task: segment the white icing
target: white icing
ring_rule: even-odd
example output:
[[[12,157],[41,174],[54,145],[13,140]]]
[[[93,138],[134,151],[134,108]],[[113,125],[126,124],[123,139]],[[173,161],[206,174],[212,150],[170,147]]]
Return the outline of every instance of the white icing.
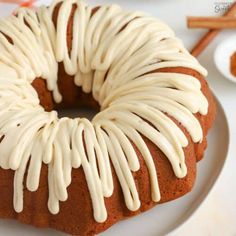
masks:
[[[48,165],[48,177],[49,193],[48,208],[53,215],[59,213],[59,201],[66,201],[68,197],[67,188],[70,184],[72,168],[83,168],[91,198],[94,212],[94,217],[97,222],[104,222],[107,217],[104,197],[111,197],[114,188],[110,163],[114,166],[115,172],[120,182],[127,208],[135,212],[140,206],[139,196],[132,173],[140,170],[140,164],[132,143],[137,147],[143,157],[149,172],[153,201],[158,202],[161,198],[155,165],[149,149],[144,141],[143,136],[152,141],[167,157],[177,178],[183,178],[187,173],[183,148],[188,145],[188,140],[182,131],[166,114],[171,115],[186,128],[194,142],[201,142],[203,136],[202,129],[194,114],[198,112],[206,116],[208,109],[208,103],[201,91],[201,85],[197,79],[189,75],[167,72],[156,72],[157,69],[168,67],[185,67],[193,69],[205,76],[206,72],[186,50],[170,28],[158,20],[139,12],[128,12],[115,5],[100,7],[93,15],[91,7],[79,0],[61,0],[53,2],[49,8],[41,7],[36,12],[23,8],[19,9],[18,16],[11,16],[0,22],[0,140],[0,168],[15,170],[14,185],[14,207],[17,212],[23,211],[23,180],[27,165],[29,163],[26,186],[29,191],[37,191],[39,184],[41,167],[43,163]],[[38,96],[31,84],[36,77],[41,77],[46,80],[48,88],[53,94],[56,102],[60,102],[62,98],[58,90],[57,82],[58,62],[63,62],[67,74],[75,76],[75,84],[82,87],[84,92],[91,92],[101,106],[101,112],[96,115],[91,122],[83,118],[70,119],[66,118],[59,119],[55,111],[47,112],[40,106]],[[67,47],[67,27],[73,4],[77,6],[73,19],[73,31],[72,48],[70,52]],[[55,7],[62,2],[58,14],[56,29],[53,23],[52,17]],[[12,40],[13,44],[6,39],[6,35]]]

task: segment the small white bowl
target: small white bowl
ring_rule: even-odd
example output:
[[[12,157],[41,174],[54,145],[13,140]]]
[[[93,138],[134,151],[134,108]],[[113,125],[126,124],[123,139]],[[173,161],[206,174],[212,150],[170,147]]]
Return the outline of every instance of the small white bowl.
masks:
[[[233,53],[236,52],[236,35],[234,35],[229,38],[223,41],[219,44],[215,50],[214,57],[214,61],[217,68],[222,75],[229,80],[235,83],[236,83],[236,78],[230,71],[230,59]]]

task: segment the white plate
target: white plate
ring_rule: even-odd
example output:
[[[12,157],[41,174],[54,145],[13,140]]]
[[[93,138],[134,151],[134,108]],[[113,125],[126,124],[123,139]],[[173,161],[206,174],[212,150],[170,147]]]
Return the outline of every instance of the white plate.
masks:
[[[206,198],[214,185],[220,174],[224,165],[228,151],[229,137],[228,123],[223,109],[219,102],[217,102],[218,110],[215,123],[208,136],[208,147],[203,160],[198,165],[198,175],[193,191],[185,196],[174,201],[160,205],[147,212],[128,220],[119,223],[100,235],[101,236],[118,236],[122,235],[137,236],[154,236],[165,235],[171,232],[175,229],[183,224],[188,218],[194,214]],[[24,225],[12,220],[0,220],[0,235],[5,235],[16,236],[20,235],[35,236],[60,236],[66,235],[53,230],[45,229],[37,229],[31,226]]]

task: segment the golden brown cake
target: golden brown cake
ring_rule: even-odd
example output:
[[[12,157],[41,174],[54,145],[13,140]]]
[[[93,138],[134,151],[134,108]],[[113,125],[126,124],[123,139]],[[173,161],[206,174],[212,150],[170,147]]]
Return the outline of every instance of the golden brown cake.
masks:
[[[139,12],[128,12],[115,5],[92,8],[79,0],[60,0],[53,2],[50,7],[41,7],[35,12],[28,9],[19,9],[16,16],[12,16],[0,22],[0,193],[0,218],[16,219],[23,223],[43,228],[53,228],[73,235],[86,236],[97,234],[105,230],[117,222],[145,211],[161,203],[176,199],[191,191],[196,177],[196,164],[203,156],[206,146],[206,135],[213,123],[216,111],[213,97],[205,79],[206,73],[195,58],[190,55],[168,26],[158,20]],[[98,110],[97,115],[90,121],[84,118],[58,118],[56,110],[72,107],[79,109],[82,105]]]

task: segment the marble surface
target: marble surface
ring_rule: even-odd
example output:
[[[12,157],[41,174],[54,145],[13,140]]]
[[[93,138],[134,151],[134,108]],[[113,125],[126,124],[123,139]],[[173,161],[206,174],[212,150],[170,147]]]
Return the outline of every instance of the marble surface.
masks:
[[[236,236],[236,144],[236,84],[230,82],[221,76],[214,65],[213,58],[214,51],[218,43],[231,35],[236,34],[235,30],[225,30],[215,39],[199,58],[202,65],[206,67],[209,73],[208,80],[211,87],[223,106],[229,123],[230,131],[230,145],[226,164],[220,177],[210,194],[204,203],[194,215],[183,225],[173,233],[169,234],[171,236],[183,236],[187,235],[196,236]],[[226,0],[222,1],[206,0],[200,0],[196,1],[192,0],[147,0],[143,1],[139,0],[129,0],[128,2],[124,0],[117,0],[113,1],[107,0],[90,0],[90,2],[97,4],[107,2],[115,2],[125,6],[130,9],[137,9],[149,12],[153,15],[158,17],[168,23],[174,29],[176,33],[184,42],[189,49],[196,43],[199,38],[205,31],[203,30],[188,30],[186,27],[186,15],[206,16],[222,14],[224,10],[232,1]],[[0,17],[6,15],[16,7],[14,6],[7,6],[0,3]],[[49,2],[51,2],[46,0],[37,1],[39,4]],[[157,7],[153,8],[154,4]]]

